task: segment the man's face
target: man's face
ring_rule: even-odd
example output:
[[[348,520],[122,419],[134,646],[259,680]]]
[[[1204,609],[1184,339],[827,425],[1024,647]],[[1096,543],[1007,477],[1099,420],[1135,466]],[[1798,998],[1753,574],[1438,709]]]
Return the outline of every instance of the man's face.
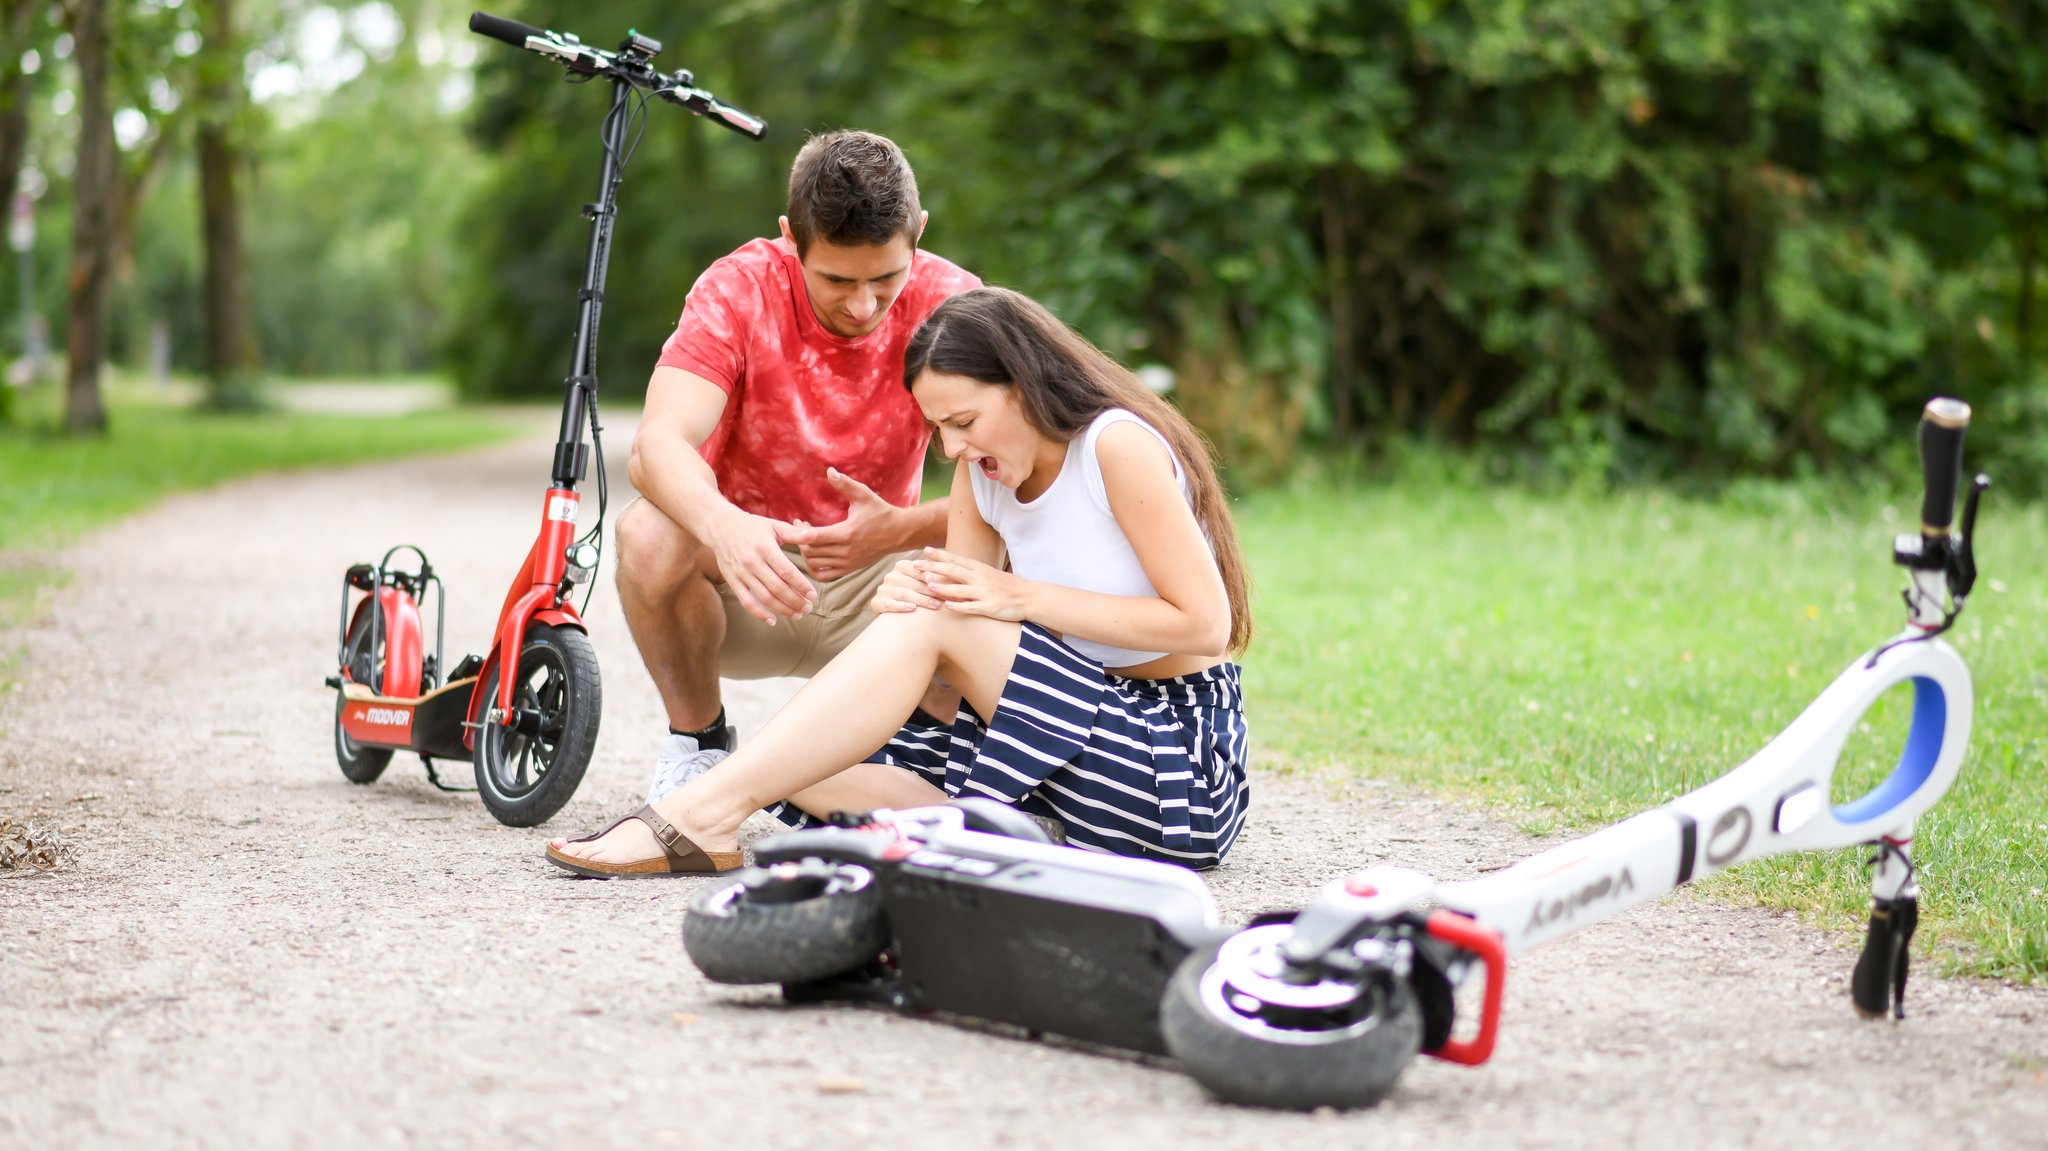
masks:
[[[814,238],[801,260],[809,301],[814,314],[828,331],[845,338],[861,337],[875,330],[906,284],[916,246],[910,236],[900,236],[886,244],[842,246]],[[785,218],[783,228],[785,236],[789,235]]]

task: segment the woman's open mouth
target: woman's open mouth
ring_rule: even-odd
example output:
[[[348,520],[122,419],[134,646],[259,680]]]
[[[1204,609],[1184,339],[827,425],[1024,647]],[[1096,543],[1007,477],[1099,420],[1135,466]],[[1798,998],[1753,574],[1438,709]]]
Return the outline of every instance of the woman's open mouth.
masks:
[[[976,462],[985,476],[993,480],[999,478],[999,465],[993,457],[984,456],[979,458]]]

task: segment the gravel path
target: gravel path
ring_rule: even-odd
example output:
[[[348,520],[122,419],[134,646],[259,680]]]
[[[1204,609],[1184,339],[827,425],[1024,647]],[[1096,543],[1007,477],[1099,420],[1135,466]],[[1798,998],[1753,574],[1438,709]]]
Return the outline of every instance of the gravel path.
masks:
[[[607,699],[596,760],[574,803],[544,831],[502,828],[469,796],[438,793],[408,755],[369,788],[345,783],[330,758],[331,669],[340,570],[401,539],[422,543],[449,581],[451,654],[481,640],[533,528],[552,434],[481,454],[245,482],[183,498],[91,537],[61,557],[75,577],[40,625],[2,637],[26,682],[0,701],[0,817],[39,813],[71,829],[80,859],[57,874],[0,881],[0,1147],[230,1146],[1043,1147],[1517,1146],[1867,1147],[1874,1139],[1967,1147],[2048,1148],[2048,990],[1919,978],[1904,1025],[1859,1023],[1845,998],[1852,945],[1772,912],[1721,907],[1683,892],[1516,961],[1496,1060],[1476,1071],[1420,1060],[1381,1108],[1353,1114],[1275,1115],[1211,1104],[1191,1081],[1163,1067],[855,1008],[784,1008],[771,993],[709,987],[682,956],[676,928],[697,880],[608,884],[570,880],[541,859],[545,834],[586,827],[634,806],[663,723],[607,585],[590,613]],[[1454,806],[1376,783],[1269,769],[1258,777],[1252,828],[1212,885],[1230,916],[1297,903],[1345,868],[1391,859],[1459,878],[1528,854],[1538,841]],[[737,685],[728,700],[744,731],[756,727],[789,685]]]

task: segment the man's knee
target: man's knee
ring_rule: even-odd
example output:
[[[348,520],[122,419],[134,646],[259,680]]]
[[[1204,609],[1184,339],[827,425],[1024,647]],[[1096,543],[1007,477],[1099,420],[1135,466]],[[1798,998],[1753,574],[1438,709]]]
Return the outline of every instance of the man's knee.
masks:
[[[643,498],[634,501],[620,516],[615,527],[616,573],[621,585],[654,588],[678,586],[686,576],[700,572],[707,551],[693,536],[659,509]]]

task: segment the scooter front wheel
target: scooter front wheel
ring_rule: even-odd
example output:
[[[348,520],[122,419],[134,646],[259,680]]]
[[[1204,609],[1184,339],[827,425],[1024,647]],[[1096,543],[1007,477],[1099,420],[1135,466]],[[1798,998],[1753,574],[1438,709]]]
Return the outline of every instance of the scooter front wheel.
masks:
[[[874,871],[856,864],[808,858],[746,869],[697,895],[684,917],[682,935],[686,953],[708,980],[726,984],[799,983],[823,979],[852,971],[874,960],[888,944],[889,935]]]
[[[524,827],[537,825],[551,817],[572,797],[589,764],[596,741],[601,709],[601,683],[594,649],[582,631],[536,624],[530,628],[513,673],[513,724],[485,722],[475,732],[473,759],[478,794],[487,809],[504,825]],[[482,695],[485,711],[496,704],[503,660],[486,677]]]
[[[1254,926],[1188,956],[1173,977],[1161,1003],[1160,1023],[1167,1048],[1189,1074],[1223,1101],[1275,1108],[1364,1107],[1378,1103],[1419,1050],[1422,1037],[1421,1018],[1406,980],[1368,967],[1351,976],[1298,979],[1285,976],[1279,948],[1293,930],[1289,923]]]

